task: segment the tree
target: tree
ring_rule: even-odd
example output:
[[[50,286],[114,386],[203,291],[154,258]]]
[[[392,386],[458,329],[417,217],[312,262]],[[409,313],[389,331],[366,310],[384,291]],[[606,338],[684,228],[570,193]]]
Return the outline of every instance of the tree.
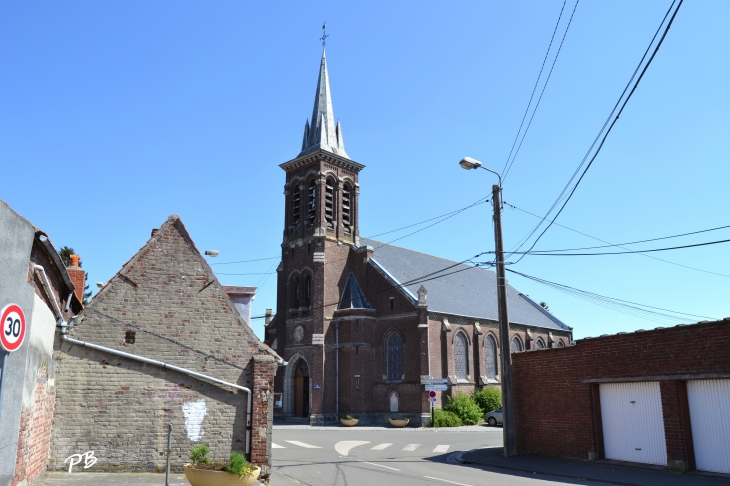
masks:
[[[550,309],[547,303],[543,301],[538,304],[546,310],[546,311],[550,311]]]
[[[70,267],[70,256],[76,254],[73,248],[67,246],[63,246],[59,251],[59,254],[61,258],[63,263],[66,267]],[[88,300],[92,294],[87,283],[84,288],[82,302],[83,305],[88,305]],[[88,273],[85,273],[85,282],[88,282]],[[79,260],[78,268],[82,268],[82,262]]]

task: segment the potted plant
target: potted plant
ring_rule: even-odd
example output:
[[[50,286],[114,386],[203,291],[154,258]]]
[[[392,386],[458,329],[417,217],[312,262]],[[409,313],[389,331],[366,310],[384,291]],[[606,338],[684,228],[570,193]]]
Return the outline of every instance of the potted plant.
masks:
[[[343,425],[348,427],[352,427],[356,425],[359,421],[359,418],[357,416],[353,416],[349,414],[348,414],[341,416],[340,420]]]
[[[209,447],[207,444],[194,447],[190,455],[192,463],[184,465],[185,476],[192,486],[251,486],[258,479],[261,468],[247,461],[243,453],[235,451],[231,453],[229,462],[211,461],[209,455]]]
[[[409,418],[389,418],[389,423],[390,421],[391,426],[398,428],[406,427],[407,426],[409,422]]]

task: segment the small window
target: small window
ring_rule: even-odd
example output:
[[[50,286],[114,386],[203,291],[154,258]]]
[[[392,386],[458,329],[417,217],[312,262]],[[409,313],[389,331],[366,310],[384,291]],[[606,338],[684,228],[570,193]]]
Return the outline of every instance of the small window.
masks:
[[[133,331],[126,331],[125,334],[125,344],[134,344],[136,339],[136,333]]]
[[[358,390],[360,389],[360,375],[355,375],[355,389]]]
[[[355,348],[355,358],[359,358],[359,348],[357,345]]]
[[[359,319],[356,319],[355,322],[355,331],[359,331],[360,329],[359,323]]]
[[[522,345],[520,341],[517,337],[514,337],[511,342],[510,345],[510,349],[512,353],[516,352],[520,352],[524,349],[522,349]]]
[[[390,297],[390,309],[391,311],[394,310],[394,297]]]
[[[535,342],[535,349],[537,350],[546,348],[545,347],[545,345],[542,339],[540,338],[538,338]]]
[[[311,307],[311,277],[308,273],[304,279],[304,307],[307,308]]]
[[[290,282],[290,303],[289,308],[296,311],[300,306],[300,280],[298,276],[293,276]]]
[[[557,342],[557,346],[558,348],[562,348],[565,347],[565,346],[562,340],[558,340]]]

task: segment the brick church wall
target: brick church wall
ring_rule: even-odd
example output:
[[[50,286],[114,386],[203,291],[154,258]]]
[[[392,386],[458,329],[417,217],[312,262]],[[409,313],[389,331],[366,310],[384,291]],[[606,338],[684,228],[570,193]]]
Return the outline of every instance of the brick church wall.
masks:
[[[669,465],[681,470],[691,466],[691,439],[686,402],[685,382],[691,378],[730,377],[730,354],[728,350],[730,319],[719,321],[578,340],[574,346],[513,354],[513,369],[518,453],[588,460],[590,456],[601,458],[602,443],[599,439],[600,419],[597,413],[598,382],[659,381],[660,387]]]

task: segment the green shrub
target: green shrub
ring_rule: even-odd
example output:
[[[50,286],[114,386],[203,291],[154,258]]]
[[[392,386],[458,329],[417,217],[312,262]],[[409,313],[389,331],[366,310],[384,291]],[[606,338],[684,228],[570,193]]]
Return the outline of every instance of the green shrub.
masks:
[[[190,456],[190,458],[194,464],[206,464],[210,462],[209,452],[210,450],[208,444],[203,444],[192,449]]]
[[[245,455],[242,453],[237,451],[233,451],[230,456],[230,460],[226,469],[228,472],[239,476],[248,475],[254,470],[253,464],[247,462]]]
[[[356,420],[360,417],[349,414],[342,414],[340,418],[344,420]]]
[[[498,409],[502,406],[502,401],[501,392],[498,388],[492,387],[477,390],[472,394],[472,398],[477,405],[481,408],[482,414]]]
[[[444,410],[452,412],[458,416],[464,425],[474,425],[483,419],[483,413],[480,408],[469,395],[462,392],[458,392],[453,398],[449,397],[447,405],[443,407]]]
[[[458,427],[462,425],[462,421],[457,415],[452,412],[439,409],[434,409],[434,420],[433,427]]]

